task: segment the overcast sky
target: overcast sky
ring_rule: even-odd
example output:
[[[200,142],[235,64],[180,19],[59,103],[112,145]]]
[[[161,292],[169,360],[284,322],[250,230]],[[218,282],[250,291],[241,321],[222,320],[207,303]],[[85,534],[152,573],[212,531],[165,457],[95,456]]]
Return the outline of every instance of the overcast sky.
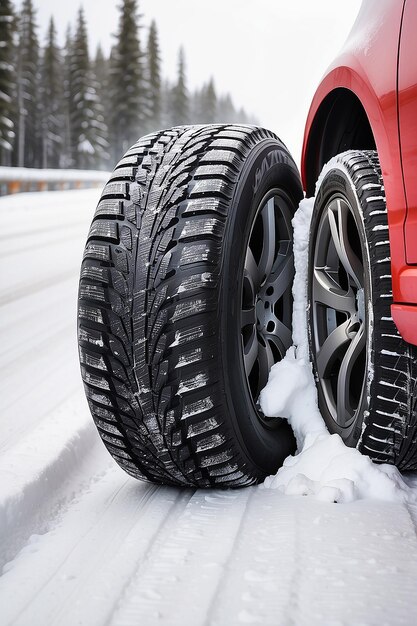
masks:
[[[147,27],[154,18],[158,25],[164,76],[175,78],[178,47],[183,44],[186,53],[188,85],[192,87],[200,86],[213,74],[218,92],[230,92],[236,104],[253,113],[263,125],[276,132],[293,152],[298,162],[306,116],[311,98],[323,73],[344,42],[354,22],[362,0],[139,0],[142,26]],[[105,51],[109,51],[118,22],[118,0],[83,0],[90,41],[90,52],[94,52],[99,40]],[[54,16],[61,43],[68,23],[74,23],[80,3],[62,0],[34,0],[42,42],[50,15]]]

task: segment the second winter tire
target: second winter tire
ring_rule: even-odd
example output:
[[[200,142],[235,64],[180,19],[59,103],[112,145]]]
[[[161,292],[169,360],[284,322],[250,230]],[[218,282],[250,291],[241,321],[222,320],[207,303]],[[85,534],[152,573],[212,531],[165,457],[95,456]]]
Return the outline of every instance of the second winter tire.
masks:
[[[275,135],[258,127],[212,125],[178,127],[143,137],[121,158],[103,192],[88,235],[81,272],[78,320],[81,369],[90,408],[102,440],[118,464],[133,477],[175,485],[209,487],[236,487],[256,483],[277,470],[284,458],[296,448],[288,422],[263,415],[256,401],[274,362],[280,360],[291,343],[293,257],[291,219],[303,194],[298,171],[287,149]]]
[[[401,338],[391,316],[392,292],[390,245],[385,193],[377,151],[351,150],[336,156],[326,165],[317,186],[310,233],[308,305],[310,352],[317,386],[320,410],[330,431],[338,433],[348,446],[356,446],[375,461],[394,464],[403,470],[417,468],[416,349]]]

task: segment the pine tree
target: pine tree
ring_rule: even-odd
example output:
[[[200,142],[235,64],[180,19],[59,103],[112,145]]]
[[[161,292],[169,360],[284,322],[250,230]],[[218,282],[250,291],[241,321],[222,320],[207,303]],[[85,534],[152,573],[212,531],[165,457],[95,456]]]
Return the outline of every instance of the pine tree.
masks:
[[[211,77],[208,84],[203,87],[202,94],[202,114],[204,119],[204,123],[213,123],[217,121],[217,98],[215,90],[214,83]]]
[[[17,106],[18,104],[15,144],[16,148],[15,155],[15,164],[20,166],[41,167],[41,137],[39,119],[39,46],[37,37],[34,11],[32,0],[24,0],[18,26],[17,75]]]
[[[98,92],[100,96],[104,96],[108,92],[109,72],[109,62],[105,57],[100,43],[97,47],[96,54],[93,66],[94,71],[95,75],[98,85]]]
[[[160,127],[167,128],[173,125],[172,120],[172,99],[173,87],[171,83],[167,79],[163,79],[161,87],[161,123]]]
[[[205,117],[204,113],[203,100],[204,88],[200,89],[196,89],[191,93],[189,98],[190,108],[190,121],[195,124],[201,124],[205,122]]]
[[[227,95],[219,97],[218,102],[217,111],[218,121],[226,123],[231,123],[235,122],[237,117],[235,108],[232,100],[230,94],[225,94]]]
[[[83,10],[80,8],[76,33],[71,48],[70,69],[69,73],[70,119],[70,134],[72,162],[75,167],[86,169],[102,166],[108,157],[107,128],[104,121],[103,110],[97,95],[97,82],[89,62],[87,36]]]
[[[146,89],[142,53],[139,36],[137,0],[123,0],[116,43],[112,51],[110,67],[110,95],[112,116],[111,121],[111,142],[115,160],[145,131],[146,121],[148,113],[146,103]]]
[[[189,105],[188,94],[186,85],[185,66],[185,57],[183,48],[181,47],[179,51],[178,62],[178,75],[177,82],[172,91],[171,114],[173,125],[181,125],[186,124],[189,120]]]
[[[71,146],[71,126],[70,122],[71,98],[71,70],[72,47],[73,45],[71,27],[69,24],[67,28],[63,56],[63,92],[64,96],[63,101],[63,112],[64,116],[63,133],[63,148],[61,158],[61,166],[64,168],[68,168],[72,166]]]
[[[43,53],[41,79],[41,91],[42,95],[41,100],[42,108],[41,112],[42,122],[42,167],[59,167],[63,148],[62,131],[64,125],[63,104],[62,71],[62,63],[59,50],[56,44],[56,32],[53,20],[51,17],[47,38],[47,42]]]
[[[14,135],[14,75],[15,69],[13,64],[14,58],[14,41],[15,21],[12,6],[10,0],[2,0],[0,7],[0,165],[10,165],[12,155]]]
[[[161,127],[162,102],[161,104],[161,85],[160,56],[156,23],[152,21],[149,32],[147,47],[148,76],[149,85],[148,90],[150,112],[149,125],[149,130],[155,130]]]
[[[245,110],[244,110],[242,106],[238,111],[237,114],[237,119],[238,123],[246,124],[249,123],[250,119]]]
[[[109,120],[111,116],[111,105],[109,93],[109,84],[110,62],[109,58],[106,58],[103,52],[101,45],[99,44],[97,48],[93,68],[97,83],[97,94],[103,110],[103,115],[107,126],[109,127]]]

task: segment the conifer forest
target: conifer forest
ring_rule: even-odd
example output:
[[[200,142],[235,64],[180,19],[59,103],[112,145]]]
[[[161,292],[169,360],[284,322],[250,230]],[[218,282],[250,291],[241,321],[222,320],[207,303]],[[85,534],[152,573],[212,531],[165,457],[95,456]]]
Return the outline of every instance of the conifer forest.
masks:
[[[100,46],[92,53],[88,45],[88,26],[81,6],[68,26],[64,46],[58,45],[56,28],[52,16],[46,33],[39,33],[35,3],[31,0],[23,0],[18,10],[13,0],[0,0],[0,165],[43,168],[111,169],[126,149],[144,134],[162,128],[189,123],[232,122],[254,122],[243,109],[236,109],[229,94],[217,94],[213,78],[208,76],[202,87],[193,91],[187,88],[186,60],[183,48],[179,48],[176,80],[169,81],[163,77],[157,24],[153,21],[148,29],[141,26],[139,0],[121,0],[113,47],[107,56]]]

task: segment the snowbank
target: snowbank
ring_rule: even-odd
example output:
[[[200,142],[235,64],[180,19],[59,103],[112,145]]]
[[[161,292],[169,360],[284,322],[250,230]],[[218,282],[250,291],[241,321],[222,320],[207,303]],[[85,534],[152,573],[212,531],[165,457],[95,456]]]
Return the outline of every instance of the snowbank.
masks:
[[[294,346],[289,349],[284,359],[272,367],[267,385],[261,393],[260,400],[262,409],[266,415],[287,418],[296,436],[298,450],[296,455],[288,457],[275,476],[268,477],[263,485],[267,488],[276,488],[287,494],[313,495],[319,499],[332,502],[348,502],[358,499],[368,498],[389,501],[417,501],[416,497],[403,480],[398,470],[393,466],[373,464],[369,457],[361,454],[358,450],[346,447],[338,434],[330,435],[320,414],[317,403],[317,396],[308,351],[306,310],[307,306],[307,292],[308,235],[314,199],[307,199],[302,201],[293,219],[295,263],[293,329]]]

